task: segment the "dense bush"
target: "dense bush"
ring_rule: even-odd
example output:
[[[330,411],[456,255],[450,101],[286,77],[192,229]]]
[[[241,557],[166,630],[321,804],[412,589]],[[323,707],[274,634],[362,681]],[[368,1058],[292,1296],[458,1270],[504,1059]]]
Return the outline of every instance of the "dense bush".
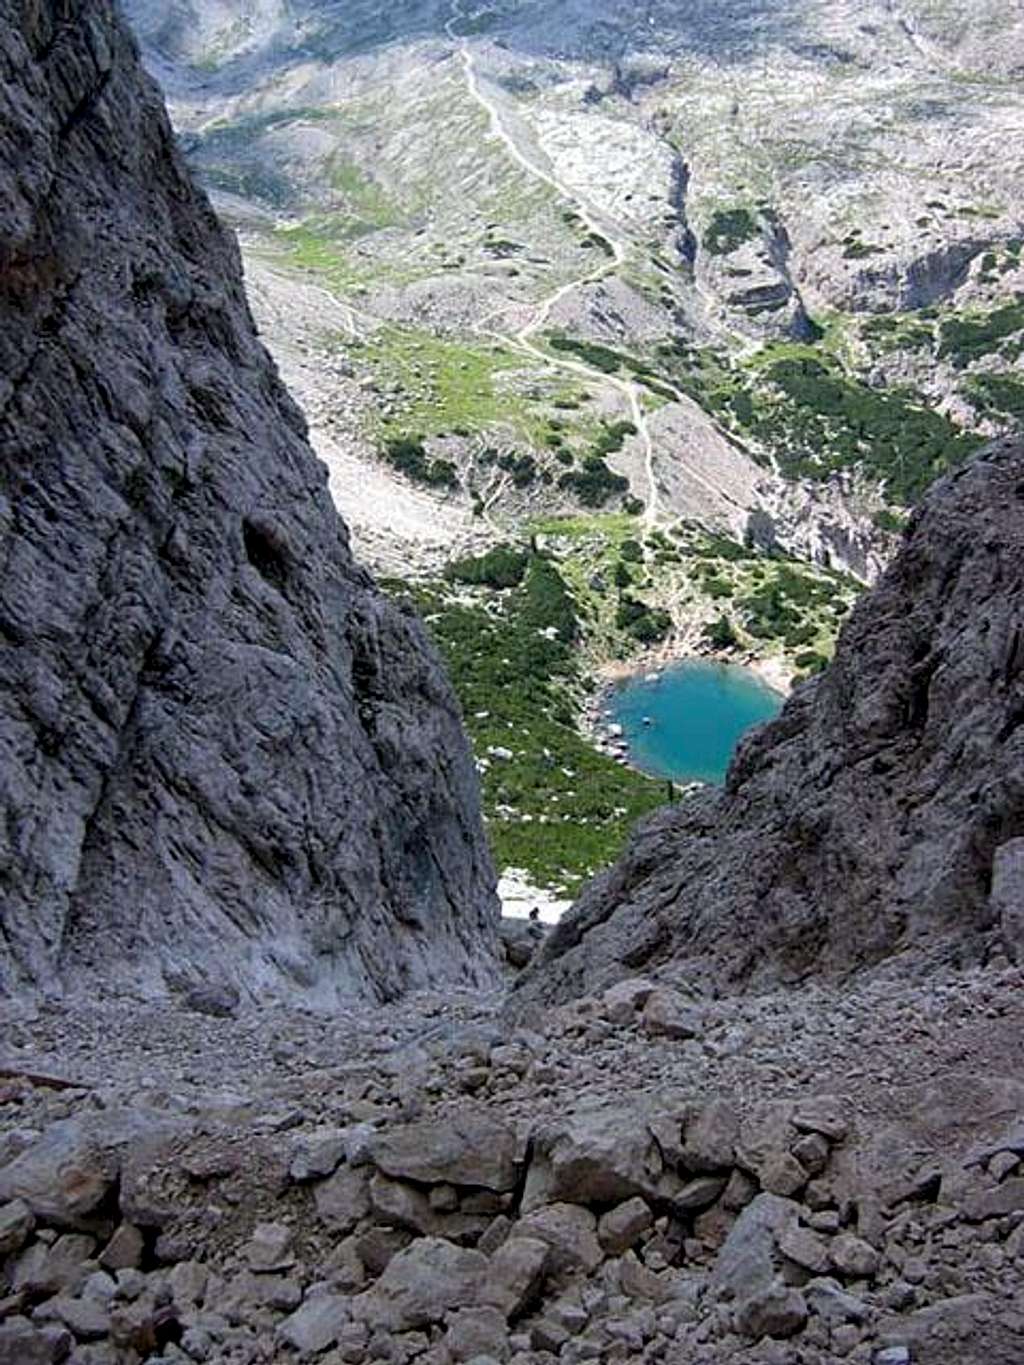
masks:
[[[572,492],[585,506],[594,508],[602,506],[612,497],[621,495],[628,491],[629,483],[627,479],[611,471],[600,456],[590,455],[584,459],[582,469],[574,470],[561,475],[558,481],[559,487]]]
[[[704,247],[712,255],[717,256],[728,255],[746,242],[755,239],[759,233],[758,225],[749,210],[744,207],[730,210],[718,210],[713,214],[704,236]]]
[[[445,570],[445,577],[452,581],[475,585],[484,585],[498,589],[516,587],[522,582],[526,571],[528,556],[526,552],[517,550],[507,544],[496,547],[480,557],[469,557],[450,563]]]
[[[391,438],[385,442],[383,453],[388,463],[414,481],[437,487],[456,488],[459,482],[456,466],[448,460],[430,458],[421,438]]]
[[[523,591],[521,618],[525,624],[539,630],[555,630],[562,643],[569,644],[576,639],[579,627],[574,600],[565,582],[554,563],[543,556],[535,555],[530,560]]]

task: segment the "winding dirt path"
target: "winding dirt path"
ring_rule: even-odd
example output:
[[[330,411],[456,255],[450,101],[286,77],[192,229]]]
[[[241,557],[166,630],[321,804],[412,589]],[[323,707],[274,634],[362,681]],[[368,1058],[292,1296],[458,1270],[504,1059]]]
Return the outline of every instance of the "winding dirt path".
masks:
[[[515,333],[509,334],[490,327],[489,334],[545,365],[618,391],[623,398],[644,448],[644,471],[647,488],[643,518],[644,525],[650,527],[658,522],[659,494],[654,469],[654,443],[643,407],[643,391],[637,383],[609,375],[581,362],[552,357],[532,340],[548,323],[555,308],[565,298],[580,289],[598,283],[615,274],[627,260],[629,245],[613,224],[582,196],[523,150],[503,122],[500,110],[484,91],[477,72],[469,40],[457,34],[458,25],[466,18],[461,0],[452,0],[452,13],[444,28],[448,37],[457,47],[469,94],[488,117],[490,136],[501,143],[508,155],[526,174],[552,188],[559,196],[572,204],[588,231],[608,242],[613,254],[599,267],[553,291],[537,308],[532,318]]]

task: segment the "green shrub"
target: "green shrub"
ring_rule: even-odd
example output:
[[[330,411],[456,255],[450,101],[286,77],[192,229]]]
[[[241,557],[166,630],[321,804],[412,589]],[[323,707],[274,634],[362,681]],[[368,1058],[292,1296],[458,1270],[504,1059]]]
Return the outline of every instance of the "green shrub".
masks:
[[[391,438],[385,442],[383,453],[388,463],[411,479],[427,485],[455,489],[459,483],[456,465],[446,459],[430,459],[421,438]]]
[[[746,242],[755,239],[759,234],[758,225],[749,210],[744,207],[730,210],[717,210],[712,216],[703,240],[704,247],[712,256],[721,256],[730,254]]]
[[[708,624],[704,627],[703,634],[710,644],[716,649],[725,650],[734,648],[738,642],[735,631],[728,617],[723,614],[714,622]]]
[[[451,581],[475,585],[483,585],[499,589],[516,587],[522,582],[526,571],[528,556],[526,552],[517,550],[508,545],[499,545],[480,557],[467,557],[449,564],[445,570],[445,577]]]

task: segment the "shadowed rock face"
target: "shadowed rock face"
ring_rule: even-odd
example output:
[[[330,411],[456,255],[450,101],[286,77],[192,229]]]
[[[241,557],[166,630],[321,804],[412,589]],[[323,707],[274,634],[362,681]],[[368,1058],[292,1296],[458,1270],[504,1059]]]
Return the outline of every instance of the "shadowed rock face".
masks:
[[[212,980],[255,993],[300,993],[312,1003],[392,996],[417,985],[492,979],[498,915],[473,766],[449,686],[417,623],[386,602],[353,559],[301,420],[257,338],[244,300],[238,253],[191,182],[174,146],[158,92],[141,73],[133,43],[108,0],[0,0],[0,993],[88,984],[91,975],[150,994]]]
[[[657,812],[638,828],[621,862],[593,881],[517,983],[519,1004],[566,999],[662,961],[725,991],[849,972],[906,950],[915,959],[979,958],[993,944],[1017,960],[1022,886],[1011,844],[1024,830],[1024,448],[998,448],[935,487],[909,527],[902,550],[878,587],[860,602],[841,638],[835,662],[823,677],[800,688],[777,720],[757,731],[741,746],[723,790]]]

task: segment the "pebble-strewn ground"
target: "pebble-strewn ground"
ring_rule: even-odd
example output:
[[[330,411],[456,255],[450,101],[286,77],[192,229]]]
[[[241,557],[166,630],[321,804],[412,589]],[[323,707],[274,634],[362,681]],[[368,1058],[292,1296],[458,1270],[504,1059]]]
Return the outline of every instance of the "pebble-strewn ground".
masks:
[[[4,1018],[0,1054],[0,1240],[7,1297],[0,1301],[0,1361],[70,1360],[86,1365],[144,1361],[508,1361],[659,1360],[683,1362],[1016,1362],[1024,1351],[1024,1200],[1021,1062],[1024,974],[1014,969],[976,971],[909,985],[894,968],[840,991],[807,990],[734,1000],[694,998],[671,981],[627,983],[516,1027],[504,1021],[501,996],[431,995],[327,1018],[292,1010],[244,1008],[224,1017],[121,1000],[71,1002]]]

